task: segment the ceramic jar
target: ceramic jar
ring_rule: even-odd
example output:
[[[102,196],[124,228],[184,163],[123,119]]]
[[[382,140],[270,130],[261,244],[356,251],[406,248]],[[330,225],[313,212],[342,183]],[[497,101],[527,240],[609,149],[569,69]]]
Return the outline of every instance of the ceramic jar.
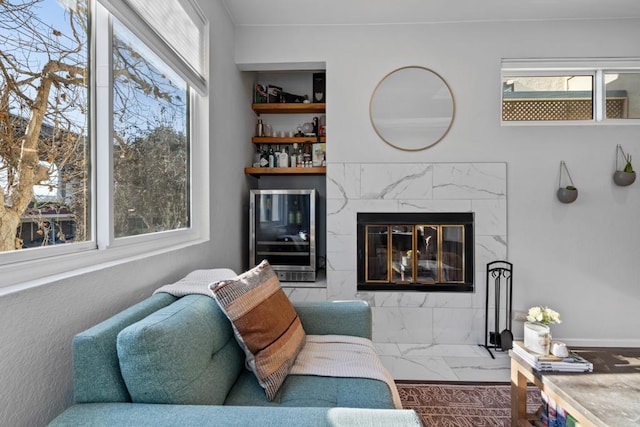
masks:
[[[551,332],[549,327],[550,326],[535,322],[524,322],[524,344],[527,349],[535,353],[545,355],[549,354],[551,342]]]

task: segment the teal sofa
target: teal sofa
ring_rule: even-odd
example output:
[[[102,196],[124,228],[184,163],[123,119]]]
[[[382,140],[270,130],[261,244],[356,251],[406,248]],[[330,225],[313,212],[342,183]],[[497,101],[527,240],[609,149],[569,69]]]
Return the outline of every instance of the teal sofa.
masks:
[[[253,374],[244,367],[244,354],[235,340],[230,323],[213,299],[203,295],[189,295],[178,298],[166,293],[158,293],[73,337],[73,370],[74,404],[52,421],[51,426],[372,426],[421,426],[415,411],[394,409],[392,396],[386,383],[371,379],[289,375],[272,401],[268,400]],[[307,334],[340,334],[371,338],[371,310],[363,301],[346,301],[294,304]]]

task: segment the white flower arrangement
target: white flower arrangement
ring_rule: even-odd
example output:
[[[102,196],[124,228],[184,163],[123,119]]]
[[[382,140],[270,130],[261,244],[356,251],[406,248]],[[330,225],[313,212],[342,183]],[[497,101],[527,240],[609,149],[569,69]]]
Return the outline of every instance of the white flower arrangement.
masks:
[[[560,314],[554,310],[548,307],[544,306],[537,306],[529,309],[527,319],[530,322],[535,322],[546,325],[557,323],[562,323],[562,320],[560,318]]]

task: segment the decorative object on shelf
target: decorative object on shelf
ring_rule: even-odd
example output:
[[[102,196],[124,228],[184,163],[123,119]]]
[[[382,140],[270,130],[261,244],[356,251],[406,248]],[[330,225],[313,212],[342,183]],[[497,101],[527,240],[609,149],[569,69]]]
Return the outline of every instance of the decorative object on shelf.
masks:
[[[305,122],[302,126],[302,131],[305,136],[315,136],[313,123],[309,122]]]
[[[284,102],[284,99],[282,93],[282,89],[281,87],[272,85],[268,85],[267,88],[267,95],[268,93],[267,102],[270,103],[279,103]]]
[[[254,103],[267,103],[267,87],[265,84],[259,83],[255,83],[254,88]]]
[[[559,183],[559,187],[557,191],[557,198],[563,203],[572,203],[577,199],[578,195],[578,191],[573,182],[565,162],[561,160],[560,164]],[[562,186],[562,181],[563,169],[566,174],[571,185]]]
[[[257,137],[263,137],[264,135],[264,125],[262,121],[262,119],[258,119],[256,124],[255,135]]]
[[[326,72],[320,73],[314,73],[312,77],[313,81],[312,85],[313,89],[313,103],[326,103],[326,97],[325,93],[326,87]]]
[[[427,68],[419,66],[407,66],[395,70],[386,75],[378,84],[374,90],[370,102],[370,120],[375,131],[383,141],[395,148],[407,151],[417,151],[431,147],[443,139],[449,131],[453,123],[455,112],[455,105],[452,91],[444,79],[437,73]]]
[[[625,154],[620,145],[618,143],[616,151],[616,171],[614,172],[613,179],[616,185],[621,186],[627,186],[633,183],[636,178],[636,174],[633,168],[631,161],[631,154]],[[625,165],[623,169],[619,171],[618,165],[618,161],[619,155],[620,153],[625,161]]]
[[[323,162],[326,161],[326,143],[314,143],[312,146],[312,166],[317,167],[321,167]]]
[[[533,352],[545,355],[549,355],[552,339],[551,332],[549,324],[561,323],[560,314],[551,308],[543,306],[537,306],[529,309],[527,317],[527,322],[524,323],[524,343],[525,347]]]

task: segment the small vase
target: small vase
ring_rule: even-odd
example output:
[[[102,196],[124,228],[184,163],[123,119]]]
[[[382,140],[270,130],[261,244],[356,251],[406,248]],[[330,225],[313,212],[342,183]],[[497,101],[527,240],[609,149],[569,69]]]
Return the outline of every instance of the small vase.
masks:
[[[524,322],[524,344],[526,348],[535,353],[545,355],[549,355],[551,340],[551,332],[549,326],[536,322]]]

